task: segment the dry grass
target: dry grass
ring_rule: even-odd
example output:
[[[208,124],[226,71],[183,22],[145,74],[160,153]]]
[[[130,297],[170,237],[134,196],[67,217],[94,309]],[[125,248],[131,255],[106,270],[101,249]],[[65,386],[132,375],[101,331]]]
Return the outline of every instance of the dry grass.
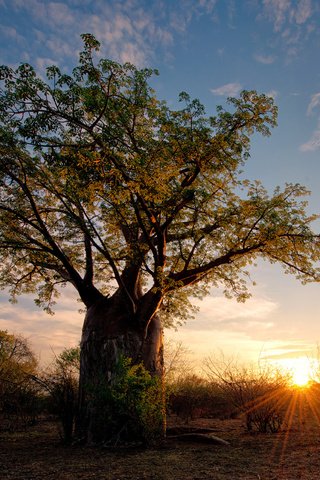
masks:
[[[249,434],[244,431],[241,419],[216,420],[204,419],[192,422],[193,426],[212,427],[216,435],[230,442],[229,446],[199,444],[195,442],[186,444],[175,440],[170,440],[162,448],[146,450],[136,448],[112,450],[100,448],[86,448],[78,446],[67,447],[59,444],[56,425],[51,422],[44,422],[23,432],[11,433],[2,433],[0,437],[0,479],[5,480],[85,480],[89,479],[106,480],[204,480],[208,479],[223,480],[294,480],[298,479],[315,480],[320,479],[320,431],[318,409],[310,406],[304,395],[300,395],[292,411],[288,411],[288,426],[283,432],[276,434]]]

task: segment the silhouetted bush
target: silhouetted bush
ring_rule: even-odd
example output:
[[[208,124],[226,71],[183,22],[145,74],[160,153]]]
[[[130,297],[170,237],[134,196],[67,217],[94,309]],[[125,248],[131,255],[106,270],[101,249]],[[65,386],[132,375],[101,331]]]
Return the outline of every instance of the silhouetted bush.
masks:
[[[233,408],[232,404],[225,399],[221,393],[220,389],[213,383],[195,374],[191,374],[180,378],[169,386],[168,403],[168,412],[177,416],[186,423],[197,418],[205,417],[208,418],[227,418],[232,414]]]
[[[240,366],[232,359],[228,361],[223,357],[219,359],[215,358],[210,358],[206,360],[206,371],[209,378],[220,390],[227,401],[231,403],[239,412],[245,414],[245,426],[248,431],[254,430],[265,433],[269,432],[274,433],[279,431],[284,423],[290,395],[289,396],[287,377],[269,366],[255,368]]]

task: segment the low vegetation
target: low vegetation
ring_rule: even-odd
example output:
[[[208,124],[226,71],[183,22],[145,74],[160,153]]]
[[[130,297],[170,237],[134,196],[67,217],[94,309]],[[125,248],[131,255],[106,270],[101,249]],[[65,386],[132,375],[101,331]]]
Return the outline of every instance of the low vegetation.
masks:
[[[231,419],[200,419],[190,420],[188,428],[209,428],[217,435],[229,442],[229,446],[207,444],[196,441],[181,442],[184,437],[178,438],[168,437],[165,447],[147,449],[139,447],[85,449],[79,444],[67,446],[57,441],[56,423],[51,419],[42,421],[26,430],[17,432],[0,432],[0,452],[1,478],[5,480],[76,480],[89,480],[93,479],[106,480],[204,480],[314,480],[319,478],[320,460],[319,424],[302,392],[296,391],[296,408],[291,424],[276,434],[248,433],[244,429],[242,417]],[[176,418],[169,417],[169,426],[176,423]],[[319,401],[315,411],[319,412]],[[303,412],[302,417],[298,412]]]
[[[100,392],[94,392],[95,407],[99,412],[100,425],[102,429],[107,417],[109,425],[115,424],[115,429],[110,429],[107,443],[113,446],[132,442],[136,437],[135,428],[143,429],[138,436],[148,445],[156,443],[157,431],[162,428],[161,420],[162,416],[163,394],[166,393],[166,408],[170,419],[175,418],[178,423],[186,425],[193,421],[203,418],[218,419],[243,418],[243,429],[249,432],[276,433],[287,427],[288,419],[287,413],[295,391],[289,386],[288,377],[267,366],[251,367],[239,365],[236,361],[221,357],[205,359],[203,371],[206,375],[202,376],[193,373],[192,366],[188,360],[188,351],[180,344],[169,344],[166,365],[166,375],[165,388],[141,365],[133,365],[130,359],[123,357],[118,365],[117,374],[113,381]],[[25,338],[0,331],[0,400],[1,430],[12,430],[24,428],[36,422],[39,416],[54,416],[60,423],[59,436],[66,443],[70,443],[78,436],[75,430],[80,362],[79,348],[66,349],[59,355],[55,357],[51,365],[44,370],[40,370],[35,356]],[[316,381],[313,388],[314,397],[318,391],[318,385]],[[99,443],[99,439],[95,439],[95,443]]]

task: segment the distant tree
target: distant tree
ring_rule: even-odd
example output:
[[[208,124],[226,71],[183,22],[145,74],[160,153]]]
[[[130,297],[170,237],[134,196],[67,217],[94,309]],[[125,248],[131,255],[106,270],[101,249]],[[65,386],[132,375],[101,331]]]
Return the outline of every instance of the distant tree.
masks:
[[[9,423],[13,427],[17,420],[21,420],[24,422],[36,414],[37,390],[32,378],[37,373],[38,363],[35,355],[28,344],[28,342],[23,336],[10,334],[6,331],[0,330],[0,413],[9,419]]]
[[[206,295],[210,287],[224,286],[226,295],[235,295],[240,301],[248,297],[245,268],[260,257],[282,264],[287,272],[294,274],[303,282],[318,279],[319,241],[309,226],[315,217],[306,215],[305,204],[300,198],[308,192],[300,185],[289,185],[270,196],[259,182],[249,183],[238,174],[249,153],[250,136],[255,132],[269,136],[269,128],[276,125],[277,110],[271,98],[252,91],[243,91],[238,99],[229,99],[231,113],[218,106],[217,116],[207,117],[201,104],[184,93],[180,93],[181,110],[173,110],[157,99],[147,82],[154,71],[102,59],[96,64],[93,53],[100,45],[93,36],[86,34],[79,64],[69,76],[55,66],[47,68],[47,83],[38,76],[30,65],[24,64],[15,70],[8,67],[1,67],[0,114],[0,285],[4,288],[10,287],[13,298],[22,293],[37,293],[37,303],[50,311],[59,286],[69,283],[74,286],[86,308],[81,345],[78,435],[93,439],[96,411],[90,392],[111,381],[121,356],[131,358],[136,365],[142,361],[148,371],[161,377],[163,370],[162,324],[188,318],[191,304],[187,298]]]

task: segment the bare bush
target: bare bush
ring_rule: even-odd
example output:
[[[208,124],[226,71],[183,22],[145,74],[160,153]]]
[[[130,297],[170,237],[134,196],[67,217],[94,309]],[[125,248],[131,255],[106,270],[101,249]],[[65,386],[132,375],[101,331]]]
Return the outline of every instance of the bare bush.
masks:
[[[207,401],[208,393],[207,382],[200,377],[192,373],[194,371],[194,367],[190,359],[190,350],[184,346],[182,342],[175,342],[171,340],[166,340],[164,352],[164,371],[166,388],[167,404],[167,409],[170,413],[178,416],[183,421],[187,423],[202,413],[204,406]]]
[[[246,430],[251,431],[255,430],[264,433],[269,432],[274,433],[279,431],[284,424],[286,408],[289,400],[287,377],[268,365],[253,367],[240,366],[234,359],[226,359],[223,355],[218,358],[208,358],[205,362],[205,370],[208,377],[220,390],[228,401],[232,403],[239,412],[245,414],[246,424]]]
[[[64,442],[69,443],[73,435],[76,411],[77,407],[78,389],[78,382],[80,366],[80,348],[64,349],[60,355],[56,356],[53,363],[41,377],[41,379],[38,379],[44,389],[49,393],[48,406],[50,411],[58,416],[60,420],[62,428],[61,436]]]
[[[165,340],[164,347],[164,371],[165,381],[167,386],[177,382],[179,379],[183,378],[191,372],[195,368],[190,358],[191,351],[188,347],[184,346],[181,341],[176,342],[171,340]]]

